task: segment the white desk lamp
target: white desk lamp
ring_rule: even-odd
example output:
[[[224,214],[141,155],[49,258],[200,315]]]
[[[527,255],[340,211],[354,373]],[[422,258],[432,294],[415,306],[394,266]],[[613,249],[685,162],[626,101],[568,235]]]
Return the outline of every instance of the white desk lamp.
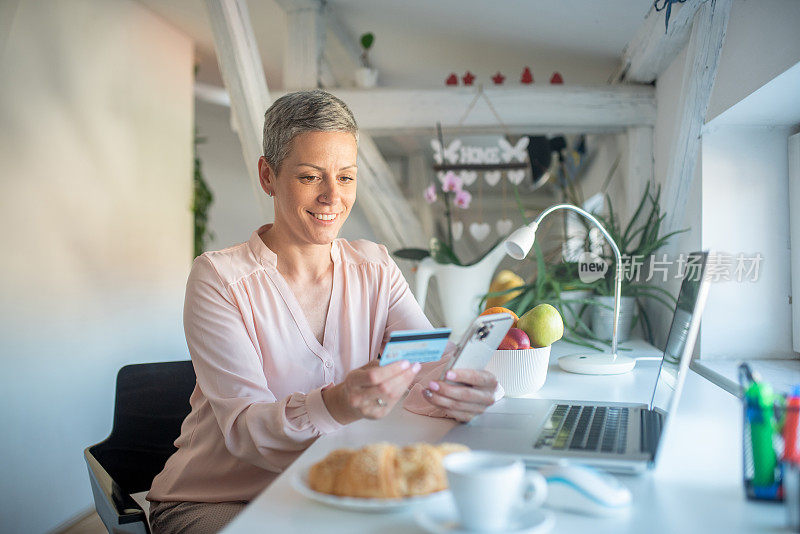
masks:
[[[558,363],[563,370],[574,373],[598,375],[627,373],[633,369],[636,362],[633,358],[617,354],[618,341],[617,337],[622,275],[622,268],[621,255],[617,245],[609,234],[596,218],[586,211],[576,206],[569,204],[558,204],[547,208],[531,223],[518,229],[505,240],[506,253],[515,259],[520,260],[527,256],[535,240],[535,233],[541,221],[549,214],[555,211],[564,209],[576,212],[588,219],[599,229],[611,247],[615,255],[616,263],[613,324],[611,348],[611,354],[570,355],[559,358]]]

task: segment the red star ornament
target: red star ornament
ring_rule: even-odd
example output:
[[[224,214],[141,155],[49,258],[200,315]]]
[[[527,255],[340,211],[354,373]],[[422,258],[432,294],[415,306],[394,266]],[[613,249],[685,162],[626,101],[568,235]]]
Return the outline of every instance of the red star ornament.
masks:
[[[562,77],[560,73],[556,71],[557,72],[554,72],[550,80],[550,84],[563,84],[564,82]]]
[[[455,73],[451,73],[445,81],[446,85],[451,86],[458,85],[458,78],[456,74]]]
[[[505,79],[505,76],[504,76],[498,71],[495,75],[491,77],[495,85],[501,85]]]
[[[521,83],[525,84],[529,84],[533,83],[533,76],[531,71],[529,67],[526,66],[523,71],[520,79]]]
[[[469,71],[467,71],[462,78],[463,83],[468,86],[473,85],[473,83],[476,77]]]

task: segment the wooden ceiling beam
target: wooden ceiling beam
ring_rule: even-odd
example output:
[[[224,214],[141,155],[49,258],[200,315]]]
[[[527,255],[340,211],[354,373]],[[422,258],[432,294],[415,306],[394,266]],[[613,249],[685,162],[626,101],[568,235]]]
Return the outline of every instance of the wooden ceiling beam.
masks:
[[[488,88],[483,90],[500,116],[505,126],[531,128],[542,126],[566,129],[574,127],[594,129],[622,129],[632,126],[653,126],[656,118],[655,90],[652,86],[618,85],[591,87],[558,85],[520,88]],[[362,129],[370,131],[385,131],[418,130],[428,132],[440,121],[444,127],[471,128],[496,128],[502,126],[483,100],[478,102],[460,126],[459,123],[476,94],[477,87],[467,88],[414,89],[374,88],[369,90],[338,88],[330,88],[331,92],[347,103],[353,111]]]
[[[733,0],[709,0],[702,5],[694,20],[682,78],[683,82],[677,112],[678,120],[670,149],[662,207],[667,216],[663,228],[664,234],[683,228],[685,210],[692,185],[699,151],[701,130],[704,123],[718,66]],[[672,240],[674,246],[677,240]]]
[[[262,152],[261,145],[264,113],[271,103],[270,97],[259,52],[251,24],[246,0],[205,0],[210,21],[221,74],[231,101],[233,123],[241,143],[243,156],[250,180],[263,215],[270,221],[274,216],[274,208],[261,189],[258,174],[257,162]]]
[[[654,7],[651,8],[634,36],[624,49],[620,67],[612,78],[613,82],[653,83],[688,42],[695,14],[699,8],[706,0],[688,0],[684,3],[672,5],[668,28],[665,32],[666,10],[656,11]]]

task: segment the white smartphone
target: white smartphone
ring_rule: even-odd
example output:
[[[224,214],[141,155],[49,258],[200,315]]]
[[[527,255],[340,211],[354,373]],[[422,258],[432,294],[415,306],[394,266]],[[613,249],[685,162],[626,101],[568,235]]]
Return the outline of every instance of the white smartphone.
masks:
[[[446,372],[452,369],[484,369],[488,363],[514,322],[513,317],[506,313],[496,313],[477,317],[466,331],[464,335],[458,344],[450,363],[443,371],[440,380],[444,380]]]

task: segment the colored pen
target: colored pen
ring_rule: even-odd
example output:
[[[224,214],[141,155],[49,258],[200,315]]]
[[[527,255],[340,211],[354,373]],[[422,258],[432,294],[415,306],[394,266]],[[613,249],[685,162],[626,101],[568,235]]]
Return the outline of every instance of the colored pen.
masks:
[[[797,446],[798,438],[798,431],[800,428],[800,385],[795,385],[786,400],[786,412],[785,421],[783,426],[784,446],[783,461],[800,464],[800,451]]]
[[[774,411],[775,395],[770,385],[764,382],[759,382],[757,375],[750,384],[746,387],[744,395],[747,403],[747,410],[750,428],[754,468],[753,485],[763,487],[770,486],[775,483],[775,472],[777,465],[777,457],[773,444],[773,434],[775,427],[773,416]]]

